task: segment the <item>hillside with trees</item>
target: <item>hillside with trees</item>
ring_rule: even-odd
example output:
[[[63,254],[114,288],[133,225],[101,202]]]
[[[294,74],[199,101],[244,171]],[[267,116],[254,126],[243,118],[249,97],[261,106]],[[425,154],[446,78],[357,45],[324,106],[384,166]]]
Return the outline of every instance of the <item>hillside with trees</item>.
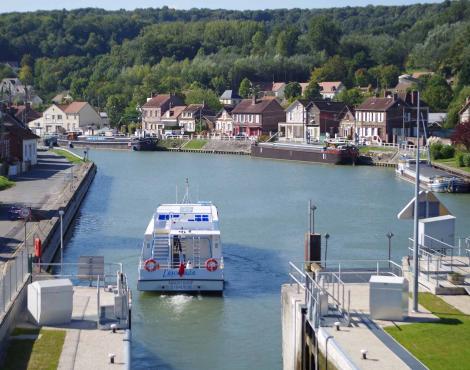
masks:
[[[205,101],[217,108],[217,96],[225,89],[239,90],[242,81],[261,81],[312,82],[306,92],[312,97],[317,96],[316,81],[342,81],[348,89],[338,97],[351,104],[359,104],[365,87],[373,94],[395,86],[401,73],[416,71],[433,71],[435,75],[422,77],[417,85],[433,111],[449,110],[448,126],[455,125],[458,110],[470,89],[470,0],[460,0],[427,5],[352,7],[314,10],[296,9],[288,10],[242,11],[201,9],[177,10],[168,8],[109,11],[98,9],[86,9],[0,14],[0,61],[22,61],[18,76],[26,83],[32,83],[39,94],[47,100],[62,90],[70,90],[74,99],[84,99],[108,112],[112,122],[124,124],[137,120],[137,108],[152,93],[173,92],[184,96],[187,102]],[[9,77],[16,74],[9,68],[0,64],[0,78]],[[289,98],[294,99],[300,93],[297,85],[289,84]]]

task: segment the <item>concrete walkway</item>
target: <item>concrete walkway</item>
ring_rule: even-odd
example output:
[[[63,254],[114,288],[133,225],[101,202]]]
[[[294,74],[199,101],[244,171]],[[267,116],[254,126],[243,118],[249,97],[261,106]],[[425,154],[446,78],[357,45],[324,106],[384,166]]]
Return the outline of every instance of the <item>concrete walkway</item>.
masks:
[[[73,171],[80,166],[73,166],[64,158],[49,152],[38,152],[38,165],[26,173],[11,179],[17,183],[14,187],[0,192],[0,264],[8,259],[25,239],[25,229],[24,220],[10,220],[9,208],[13,205],[32,207],[32,221],[27,223],[26,228],[28,245],[32,246],[33,239],[36,234],[41,237],[41,228],[45,222],[51,221],[53,217],[57,217],[57,211],[64,203],[65,197],[72,187]]]
[[[66,336],[59,363],[58,370],[73,370],[112,369],[124,369],[123,351],[124,347],[124,330],[118,330],[115,334],[110,330],[103,330],[97,329],[97,287],[74,287],[72,321],[70,325],[62,327],[67,330]],[[112,305],[114,294],[100,289],[100,305]],[[109,360],[109,354],[115,354],[115,363],[111,364]]]

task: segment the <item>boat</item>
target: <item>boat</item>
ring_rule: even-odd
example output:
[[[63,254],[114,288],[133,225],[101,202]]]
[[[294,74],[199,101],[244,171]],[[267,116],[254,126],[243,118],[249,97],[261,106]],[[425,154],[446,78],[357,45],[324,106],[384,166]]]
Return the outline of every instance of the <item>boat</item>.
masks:
[[[251,155],[254,157],[311,162],[335,164],[354,164],[359,155],[357,147],[347,143],[343,143],[325,142],[325,145],[306,144],[286,143],[256,143],[251,146]]]
[[[156,138],[148,137],[135,137],[129,144],[133,151],[153,151],[157,150],[157,140]]]
[[[428,190],[435,192],[464,193],[470,191],[470,184],[464,179],[458,176],[453,175],[440,169],[434,167],[425,160],[420,160],[420,186]],[[396,168],[396,173],[399,177],[414,183],[416,176],[416,160],[406,157],[401,157]]]
[[[220,235],[218,211],[215,205],[210,202],[202,202],[190,203],[189,198],[189,186],[187,182],[186,193],[181,203],[163,204],[158,206],[149,223],[145,232],[138,270],[138,290],[166,293],[222,293],[224,288],[224,263]]]

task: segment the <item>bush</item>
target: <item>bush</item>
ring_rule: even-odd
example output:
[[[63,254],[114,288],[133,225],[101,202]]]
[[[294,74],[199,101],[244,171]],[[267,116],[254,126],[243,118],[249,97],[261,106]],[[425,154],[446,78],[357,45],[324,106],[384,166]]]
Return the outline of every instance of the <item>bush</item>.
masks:
[[[457,163],[459,167],[464,167],[465,165],[464,159],[464,155],[463,153],[459,153],[457,156]]]
[[[441,143],[438,142],[436,143],[431,144],[430,148],[431,158],[434,160],[440,159],[441,157],[441,150],[443,146]]]
[[[444,145],[440,150],[440,157],[443,159],[453,158],[455,154],[455,149],[453,146],[449,145]]]
[[[463,157],[463,162],[465,166],[470,167],[470,152],[469,154],[465,154]]]

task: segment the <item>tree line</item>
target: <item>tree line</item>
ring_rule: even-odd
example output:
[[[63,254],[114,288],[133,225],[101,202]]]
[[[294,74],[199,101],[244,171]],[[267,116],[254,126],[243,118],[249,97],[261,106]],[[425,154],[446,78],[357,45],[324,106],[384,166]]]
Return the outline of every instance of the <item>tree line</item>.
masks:
[[[433,4],[420,4],[408,6],[375,6],[309,10],[305,9],[252,11],[214,10],[204,9],[178,10],[167,8],[111,11],[89,9],[0,14],[0,61],[21,61],[20,78],[33,85],[39,94],[47,100],[62,90],[70,90],[75,99],[86,99],[96,106],[107,109],[113,123],[127,123],[137,120],[137,109],[151,93],[171,92],[183,95],[189,101],[202,98],[217,108],[217,96],[225,89],[238,90],[243,80],[301,82],[342,81],[348,89],[339,99],[357,105],[364,97],[363,88],[369,86],[371,91],[379,93],[396,85],[399,74],[425,69],[436,73],[431,77],[424,77],[416,84],[433,111],[450,110],[448,126],[455,125],[458,108],[470,91],[470,0],[459,0]],[[16,75],[8,67],[0,65],[0,78]],[[293,88],[292,97],[296,98],[297,88]],[[317,93],[313,88],[309,93],[314,97]]]

